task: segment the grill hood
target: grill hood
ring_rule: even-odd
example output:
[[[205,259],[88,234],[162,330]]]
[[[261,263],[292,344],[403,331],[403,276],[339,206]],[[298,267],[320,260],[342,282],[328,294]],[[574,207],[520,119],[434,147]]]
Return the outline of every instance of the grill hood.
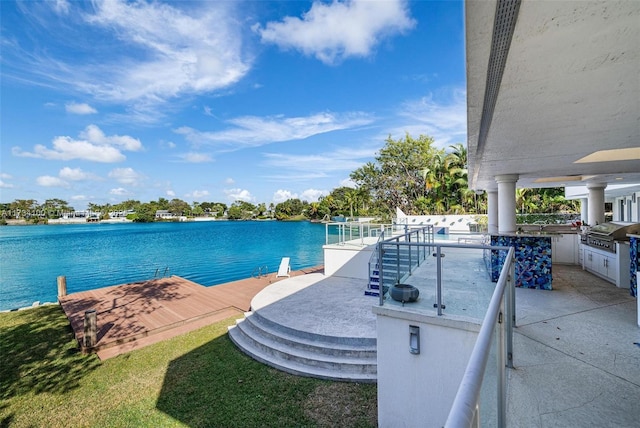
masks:
[[[605,238],[612,240],[627,240],[627,234],[640,234],[640,223],[618,222],[607,222],[592,227],[589,232],[589,235]]]

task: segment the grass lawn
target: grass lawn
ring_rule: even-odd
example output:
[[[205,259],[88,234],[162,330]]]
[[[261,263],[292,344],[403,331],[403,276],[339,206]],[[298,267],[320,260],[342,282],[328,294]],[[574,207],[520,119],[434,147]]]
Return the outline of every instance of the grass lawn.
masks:
[[[375,384],[357,384],[325,381],[289,375],[256,362],[236,349],[227,336],[227,327],[235,321],[230,319],[166,341],[101,362],[95,355],[81,355],[67,320],[59,305],[50,305],[27,310],[0,314],[0,427],[136,427],[141,426],[240,427],[371,427],[377,424],[377,392]]]

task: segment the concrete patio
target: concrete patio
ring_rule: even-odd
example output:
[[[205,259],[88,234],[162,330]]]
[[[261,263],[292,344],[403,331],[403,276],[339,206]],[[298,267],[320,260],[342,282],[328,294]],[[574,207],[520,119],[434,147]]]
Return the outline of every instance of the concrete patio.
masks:
[[[553,291],[517,288],[516,293],[517,317],[514,335],[514,369],[508,371],[507,421],[510,427],[636,427],[640,418],[640,345],[640,330],[636,321],[636,300],[626,291],[583,271],[579,266],[553,265]],[[377,297],[344,298],[346,291],[338,292],[343,285],[350,296],[357,287],[363,291],[365,286],[354,283],[353,279],[317,275],[304,283],[297,279],[282,281],[267,288],[255,297],[252,304],[254,311],[269,318],[273,327],[300,331],[306,338],[335,336],[342,341],[346,337],[375,338],[376,328],[368,309],[378,304]],[[482,263],[461,253],[469,265],[461,265],[453,253],[449,261],[446,301],[449,305],[444,312],[464,310],[466,315],[476,316],[478,311],[467,309],[464,303],[470,296],[469,290],[457,297],[453,289],[465,284],[474,289],[471,297],[479,302],[489,299],[486,288],[493,288],[482,270]],[[412,310],[436,311],[432,307],[431,285],[427,285]],[[495,422],[495,404],[488,398],[481,410],[482,426],[493,426]],[[494,368],[489,366],[484,387],[491,394],[495,389]],[[428,271],[434,267],[432,262],[425,264],[412,280],[417,284],[420,276],[429,277]],[[397,306],[398,302],[388,300],[385,304]]]

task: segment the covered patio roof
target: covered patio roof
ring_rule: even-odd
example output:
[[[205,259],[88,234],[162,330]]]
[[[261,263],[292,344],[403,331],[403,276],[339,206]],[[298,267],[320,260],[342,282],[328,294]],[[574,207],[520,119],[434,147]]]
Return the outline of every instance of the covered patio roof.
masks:
[[[496,190],[495,175],[519,174],[517,187],[585,186],[589,183],[624,184],[626,191],[640,191],[640,132],[640,2],[634,0],[578,1],[487,0],[465,2],[466,30],[469,181],[471,188],[478,190]]]

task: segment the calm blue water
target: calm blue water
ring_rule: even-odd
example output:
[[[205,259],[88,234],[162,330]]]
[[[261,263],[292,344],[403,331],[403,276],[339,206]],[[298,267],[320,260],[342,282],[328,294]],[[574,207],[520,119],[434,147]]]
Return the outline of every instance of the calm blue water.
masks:
[[[292,270],[323,264],[322,246],[325,241],[325,225],[303,222],[270,222],[218,222],[94,224],[67,225],[13,226],[0,227],[0,310],[29,306],[35,301],[53,302],[57,300],[57,276],[66,275],[68,293],[137,281],[152,278],[157,269],[163,274],[167,266],[171,274],[183,277],[203,285],[209,286],[250,277],[257,266],[267,266],[270,273],[276,271],[282,257],[290,256]]]

